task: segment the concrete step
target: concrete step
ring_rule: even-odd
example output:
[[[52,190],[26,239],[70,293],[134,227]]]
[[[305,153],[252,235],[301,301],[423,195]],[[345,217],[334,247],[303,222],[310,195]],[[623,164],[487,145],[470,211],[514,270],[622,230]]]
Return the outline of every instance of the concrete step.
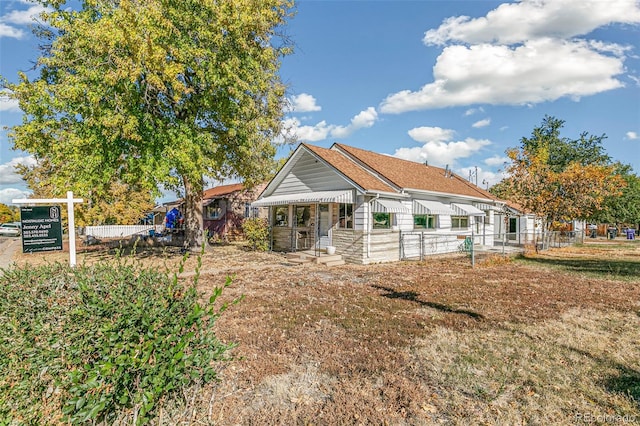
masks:
[[[301,252],[291,252],[286,254],[287,259],[315,259],[315,256],[312,255],[307,253]]]
[[[320,253],[320,256],[315,256],[313,251],[305,251],[303,252],[295,252],[287,253],[286,256],[287,260],[291,263],[303,265],[306,265],[314,263],[317,264],[321,264],[329,267],[341,265],[346,264],[341,255],[337,254],[332,255],[328,255],[324,253]]]
[[[338,260],[335,260],[327,262],[321,262],[321,264],[323,264],[327,266],[327,267],[338,266],[346,264],[347,263],[343,260],[342,259]]]
[[[316,257],[315,260],[316,263],[325,263],[335,261],[342,260],[342,256],[338,254],[332,255],[321,254],[320,257]]]

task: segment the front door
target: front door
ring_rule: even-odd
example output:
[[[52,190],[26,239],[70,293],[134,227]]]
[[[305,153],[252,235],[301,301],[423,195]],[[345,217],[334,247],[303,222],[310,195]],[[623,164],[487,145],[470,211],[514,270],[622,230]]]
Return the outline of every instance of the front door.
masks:
[[[518,218],[509,218],[509,228],[508,233],[510,241],[511,240],[515,240],[517,236],[517,224]]]
[[[319,216],[318,225],[318,248],[326,248],[326,246],[330,245],[329,234],[329,230],[331,226],[331,217],[329,204],[319,204],[318,207]]]

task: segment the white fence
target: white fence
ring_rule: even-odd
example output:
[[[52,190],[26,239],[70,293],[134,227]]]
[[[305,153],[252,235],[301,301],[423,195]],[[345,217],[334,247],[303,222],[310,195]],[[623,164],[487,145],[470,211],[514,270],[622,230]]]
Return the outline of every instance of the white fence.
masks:
[[[152,229],[157,234],[164,232],[164,225],[105,225],[101,226],[88,226],[79,231],[81,235],[92,236],[96,238],[122,238],[137,235],[145,236],[149,235]]]

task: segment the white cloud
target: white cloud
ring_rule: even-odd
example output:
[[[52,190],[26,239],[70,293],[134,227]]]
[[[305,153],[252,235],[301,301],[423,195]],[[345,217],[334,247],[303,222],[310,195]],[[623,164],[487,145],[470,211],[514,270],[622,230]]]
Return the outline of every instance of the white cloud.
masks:
[[[288,137],[293,137],[298,140],[309,142],[315,142],[327,139],[330,136],[336,138],[343,138],[347,137],[359,129],[372,127],[378,119],[378,115],[374,107],[369,107],[352,118],[349,126],[343,126],[328,124],[325,120],[321,121],[314,125],[303,125],[299,119],[295,118],[288,118],[283,121],[284,134]]]
[[[316,99],[311,95],[304,93],[290,97],[289,101],[292,107],[292,112],[307,112],[320,111],[321,107],[316,104]]]
[[[6,188],[4,189],[0,189],[0,203],[7,205],[12,205],[12,200],[20,198],[27,198],[33,193],[26,190],[22,190],[15,188]]]
[[[432,165],[444,167],[446,164],[453,166],[457,159],[470,157],[478,152],[484,147],[491,144],[490,140],[467,138],[463,141],[452,141],[456,131],[449,129],[445,129],[438,127],[425,127],[412,128],[408,133],[411,138],[424,144],[420,147],[402,148],[396,150],[394,156],[411,161],[422,162],[426,161]]]
[[[50,10],[40,5],[34,5],[31,3],[25,3],[28,4],[32,4],[28,9],[24,10],[13,10],[0,18],[2,21],[17,25],[26,25],[33,24],[40,15],[45,11]]]
[[[633,131],[630,131],[626,133],[625,137],[629,140],[635,140],[640,139],[640,137],[637,133]]]
[[[11,26],[4,23],[0,21],[0,38],[6,37],[20,39],[24,37],[25,33],[25,32],[20,29]]]
[[[388,96],[381,104],[380,111],[386,113],[401,113],[407,111],[468,105],[476,103],[518,105],[556,100],[563,97],[570,97],[574,99],[621,87],[623,83],[614,77],[624,72],[623,59],[604,55],[593,50],[588,43],[580,40],[568,41],[547,38],[530,41],[514,47],[484,44],[471,46],[449,46],[443,50],[434,67],[434,82],[425,85],[418,91],[405,90]]]
[[[21,164],[27,166],[32,166],[36,165],[36,161],[34,157],[30,156],[24,157],[18,157],[14,158],[7,163],[0,164],[0,184],[3,185],[11,184],[23,183],[22,176],[17,173],[15,169],[15,165]]]
[[[34,24],[40,14],[48,9],[40,5],[34,5],[30,3],[24,3],[32,5],[29,8],[24,10],[13,10],[6,14],[0,17],[0,38],[5,37],[9,37],[19,39],[25,38],[25,31],[15,26],[21,26]]]
[[[449,17],[437,28],[427,31],[423,40],[426,45],[444,46],[433,69],[433,82],[428,83],[418,90],[405,90],[391,94],[380,104],[379,111],[383,113],[399,113],[416,110],[476,104],[509,105],[530,105],[568,97],[574,100],[625,86],[619,78],[625,71],[624,62],[632,47],[598,40],[586,40],[578,38],[609,24],[640,24],[640,4],[635,0],[524,0],[503,4],[481,17],[473,19],[466,16]],[[477,110],[469,109],[464,115],[472,115]]]
[[[456,131],[449,129],[443,129],[439,127],[431,127],[423,126],[425,127],[420,127],[409,130],[408,135],[413,139],[419,142],[427,142],[450,141],[453,137]]]
[[[614,23],[640,23],[640,7],[636,0],[617,0],[613,1],[591,0],[524,0],[516,3],[504,3],[483,17],[472,19],[466,16],[451,17],[444,20],[441,26],[426,32],[423,41],[426,45],[442,45],[452,42],[473,44],[490,43],[512,44],[542,37],[569,38],[586,34],[599,27]]]
[[[317,142],[326,139],[333,127],[327,124],[324,120],[312,126],[306,125],[302,126],[300,121],[295,118],[288,118],[283,121],[283,126],[286,130],[285,131],[286,136],[291,137],[295,137],[297,140],[309,142]]]
[[[511,160],[507,157],[496,156],[498,155],[491,157],[484,160],[484,162],[486,165],[494,167],[499,166],[503,166],[504,164],[509,162]]]
[[[15,112],[19,112],[20,110],[18,101],[15,99],[11,99],[8,95],[7,90],[0,90],[0,111]]]
[[[475,114],[484,112],[484,109],[481,107],[477,108],[471,108],[465,111],[464,116],[470,116]]]
[[[478,128],[485,127],[490,125],[491,121],[492,120],[488,118],[486,119],[480,120],[471,125],[473,126],[471,127]]]
[[[368,107],[366,110],[362,111],[352,118],[350,124],[347,126],[337,126],[331,130],[331,136],[338,138],[343,138],[347,137],[357,130],[364,128],[372,127],[378,119],[378,115],[374,107]]]
[[[492,143],[488,140],[480,140],[471,138],[467,138],[463,141],[450,142],[438,141],[432,141],[425,143],[422,147],[402,148],[395,151],[394,156],[411,161],[421,162],[428,161],[429,164],[443,167],[448,164],[453,166],[457,159],[470,157],[478,152],[484,147]]]

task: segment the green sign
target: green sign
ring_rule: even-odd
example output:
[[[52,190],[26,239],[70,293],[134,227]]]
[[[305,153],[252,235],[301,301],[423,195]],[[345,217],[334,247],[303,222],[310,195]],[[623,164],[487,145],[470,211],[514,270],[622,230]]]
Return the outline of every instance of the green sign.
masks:
[[[34,207],[21,207],[22,239],[23,253],[58,250],[62,250],[62,241],[61,210],[59,206],[36,206]]]

